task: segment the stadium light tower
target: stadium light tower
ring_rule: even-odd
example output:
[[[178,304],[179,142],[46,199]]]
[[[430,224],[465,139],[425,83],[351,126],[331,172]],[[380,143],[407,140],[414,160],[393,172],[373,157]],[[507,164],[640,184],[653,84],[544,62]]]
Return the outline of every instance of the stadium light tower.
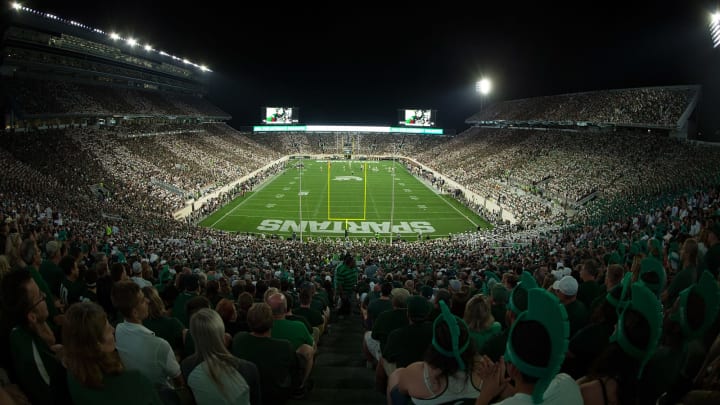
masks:
[[[713,46],[716,48],[720,46],[720,11],[716,11],[715,13],[710,15],[710,30],[713,42]]]
[[[476,91],[480,94],[481,100],[481,111],[483,110],[483,106],[485,97],[491,92],[492,88],[492,84],[490,80],[486,78],[482,78],[482,79],[476,82]]]

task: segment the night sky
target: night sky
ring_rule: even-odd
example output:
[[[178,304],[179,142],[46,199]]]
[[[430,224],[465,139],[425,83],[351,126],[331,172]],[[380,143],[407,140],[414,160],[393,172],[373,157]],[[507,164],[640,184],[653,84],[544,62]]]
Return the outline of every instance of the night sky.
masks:
[[[718,1],[586,1],[522,2],[444,1],[427,3],[311,2],[232,2],[241,10],[233,10],[226,1],[184,2],[158,1],[26,1],[21,4],[121,35],[211,67],[208,98],[234,117],[230,124],[236,127],[260,124],[262,106],[298,106],[302,124],[360,124],[395,125],[398,107],[438,109],[438,126],[460,132],[468,127],[463,120],[479,110],[481,101],[474,84],[482,75],[492,79],[494,89],[484,102],[602,89],[666,85],[701,84],[704,89],[699,111],[705,138],[720,128],[720,49],[713,49],[708,28],[709,14],[718,8]]]

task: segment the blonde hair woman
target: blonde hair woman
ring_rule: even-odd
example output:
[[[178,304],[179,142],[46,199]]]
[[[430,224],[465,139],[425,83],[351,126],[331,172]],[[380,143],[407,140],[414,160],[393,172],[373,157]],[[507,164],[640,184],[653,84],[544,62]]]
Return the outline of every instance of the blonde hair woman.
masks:
[[[470,335],[475,343],[476,350],[481,353],[484,346],[487,341],[494,336],[501,333],[502,329],[500,323],[496,322],[492,314],[488,297],[479,294],[472,297],[466,304],[464,315],[464,319],[468,327]]]
[[[204,308],[197,311],[190,319],[190,331],[196,343],[196,352],[182,362],[181,366],[184,378],[188,384],[198,405],[213,404],[260,404],[260,387],[258,369],[253,363],[235,357],[226,348],[224,342],[225,327],[218,313],[209,308]]]

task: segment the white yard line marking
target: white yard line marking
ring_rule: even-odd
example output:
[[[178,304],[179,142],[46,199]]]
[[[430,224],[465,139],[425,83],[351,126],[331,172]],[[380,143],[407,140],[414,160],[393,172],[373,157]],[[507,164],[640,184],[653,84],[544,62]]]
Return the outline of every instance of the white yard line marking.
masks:
[[[246,203],[251,199],[256,196],[258,192],[265,188],[268,184],[272,183],[278,175],[275,175],[270,179],[260,185],[257,189],[253,190],[253,194],[248,197],[248,198],[241,202],[236,206],[208,227],[214,228],[216,224],[223,220],[237,209],[242,206]]]

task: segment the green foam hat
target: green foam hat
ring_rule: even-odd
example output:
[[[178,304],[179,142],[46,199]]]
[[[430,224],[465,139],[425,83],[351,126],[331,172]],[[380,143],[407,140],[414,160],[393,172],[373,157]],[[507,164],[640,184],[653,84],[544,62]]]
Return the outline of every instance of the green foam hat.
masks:
[[[638,378],[641,377],[645,366],[650,359],[654,354],[659,342],[662,332],[662,324],[663,318],[662,305],[656,295],[642,283],[636,282],[631,287],[632,297],[627,305],[622,308],[620,312],[616,330],[610,338],[610,342],[617,342],[618,344],[625,353],[640,361],[640,367],[638,373]],[[650,329],[650,335],[647,346],[643,348],[635,346],[628,338],[624,323],[628,308],[637,311],[647,321]]]
[[[697,283],[683,290],[679,295],[679,321],[684,335],[688,338],[695,338],[701,336],[711,325],[715,321],[720,309],[720,289],[713,275],[708,271],[704,271]],[[702,298],[705,308],[703,323],[697,329],[693,329],[688,322],[688,303],[689,295],[693,293],[698,295]]]
[[[516,286],[511,292],[508,304],[508,308],[517,315],[526,310],[528,306],[527,294],[530,289],[537,288],[539,287],[535,279],[529,272],[526,271],[521,274],[519,283]]]
[[[524,374],[538,379],[532,394],[533,403],[537,404],[542,403],[544,394],[552,380],[559,371],[565,358],[569,342],[569,324],[567,312],[556,296],[541,288],[530,288],[528,292],[528,309],[520,314],[511,327],[506,345],[505,358]],[[512,345],[512,337],[517,324],[526,321],[535,321],[541,324],[547,332],[551,342],[549,364],[543,367],[532,365],[523,361],[515,351]]]
[[[459,369],[464,371],[466,366],[461,356],[468,348],[471,341],[469,334],[465,343],[461,347],[459,342],[460,336],[460,330],[461,326],[468,330],[467,325],[464,320],[452,314],[446,303],[444,301],[440,301],[441,314],[436,318],[433,324],[433,332],[432,345],[438,352],[447,357],[454,357],[458,364]],[[444,348],[437,342],[436,337],[437,326],[439,322],[446,322],[451,335],[452,349],[448,350]]]

